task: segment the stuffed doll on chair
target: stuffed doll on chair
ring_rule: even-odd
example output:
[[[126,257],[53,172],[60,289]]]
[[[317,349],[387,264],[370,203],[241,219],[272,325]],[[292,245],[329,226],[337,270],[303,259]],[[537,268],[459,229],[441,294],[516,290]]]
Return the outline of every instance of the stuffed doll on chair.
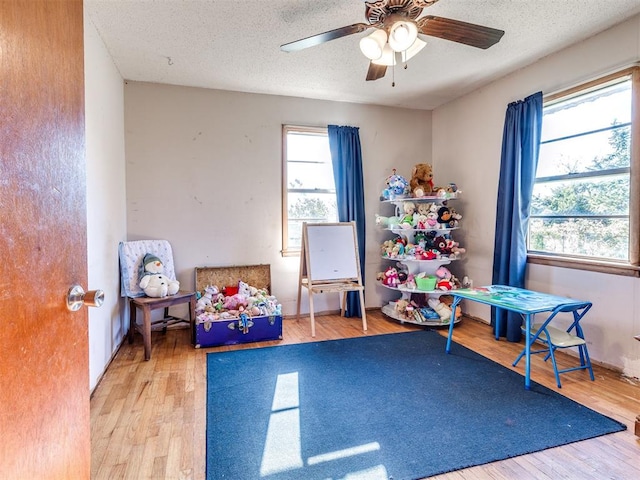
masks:
[[[170,278],[163,274],[164,265],[160,259],[154,255],[148,253],[143,257],[141,279],[139,285],[140,287],[148,297],[154,297],[161,298],[170,295],[175,295],[179,289],[179,282]]]

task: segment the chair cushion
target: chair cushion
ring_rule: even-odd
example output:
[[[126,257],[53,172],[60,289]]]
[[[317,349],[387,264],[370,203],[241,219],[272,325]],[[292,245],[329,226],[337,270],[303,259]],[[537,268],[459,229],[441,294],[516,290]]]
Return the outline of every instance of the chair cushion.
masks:
[[[561,348],[575,347],[586,343],[584,339],[560,329],[547,325],[546,330],[549,334],[551,343],[555,346]],[[531,329],[531,335],[535,334],[541,326],[543,324],[535,324]],[[544,341],[548,341],[547,336],[543,330],[538,337]]]
[[[165,240],[137,240],[139,241],[120,242],[119,247],[119,253],[121,277],[121,296],[134,297],[140,297],[145,296],[144,291],[139,287],[141,266],[143,258],[147,253],[151,253],[160,259],[163,263],[164,268],[163,273],[172,280],[176,280],[172,251],[170,243]]]

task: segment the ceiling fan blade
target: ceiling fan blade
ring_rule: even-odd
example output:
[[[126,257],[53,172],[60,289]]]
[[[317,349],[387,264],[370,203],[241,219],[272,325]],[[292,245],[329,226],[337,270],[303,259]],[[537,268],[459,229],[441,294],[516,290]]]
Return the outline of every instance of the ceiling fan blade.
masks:
[[[385,76],[387,68],[387,65],[380,65],[370,62],[368,72],[367,71],[366,81],[371,81],[379,79]]]
[[[479,48],[486,49],[499,42],[505,32],[501,30],[451,19],[429,15],[421,18],[417,22],[419,33],[444,39],[468,45]]]
[[[362,32],[374,26],[366,23],[358,23],[352,25],[339,28],[333,30],[318,34],[285,44],[281,45],[280,50],[287,52],[296,51],[321,44],[333,40],[353,34]]]

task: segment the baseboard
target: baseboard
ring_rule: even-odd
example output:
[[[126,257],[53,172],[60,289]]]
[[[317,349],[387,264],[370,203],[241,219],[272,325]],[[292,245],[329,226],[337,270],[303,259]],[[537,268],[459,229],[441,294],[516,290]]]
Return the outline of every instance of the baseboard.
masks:
[[[90,392],[90,399],[100,384],[103,378],[117,354],[127,338],[127,333],[125,333],[121,341],[117,347],[112,353],[109,360],[106,364],[101,374],[100,374],[94,387]]]
[[[340,310],[328,310],[326,311],[314,312],[314,317],[324,316],[331,315],[340,315]],[[365,307],[365,312],[367,313],[373,311],[379,311],[382,309],[379,307]],[[283,320],[297,319],[297,314],[292,314],[290,315],[283,315]],[[301,313],[300,316],[303,317],[309,317],[310,313]]]

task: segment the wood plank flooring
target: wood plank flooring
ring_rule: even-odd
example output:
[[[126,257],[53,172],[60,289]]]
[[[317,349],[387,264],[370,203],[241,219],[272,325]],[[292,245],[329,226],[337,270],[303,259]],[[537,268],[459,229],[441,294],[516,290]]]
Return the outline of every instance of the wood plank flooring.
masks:
[[[284,341],[266,342],[230,347],[193,349],[187,329],[152,334],[152,359],[145,363],[141,336],[137,335],[133,345],[123,344],[91,397],[92,479],[204,479],[205,455],[206,353],[239,348],[251,348],[362,336],[360,318],[346,319],[334,314],[316,318],[316,339],[311,339],[309,319],[285,319],[283,323]],[[640,381],[622,377],[619,373],[594,365],[595,382],[590,381],[585,370],[561,375],[563,395],[626,424],[626,431],[481,466],[432,477],[440,480],[573,479],[640,479],[640,439],[634,435],[634,421],[640,410]],[[523,345],[493,340],[489,325],[465,318],[454,330],[454,340],[509,368]],[[412,325],[402,325],[385,317],[376,309],[367,313],[368,335],[402,332],[420,328]],[[539,355],[532,358],[532,380],[558,391],[551,366]],[[575,359],[559,354],[561,366]],[[523,360],[515,370],[523,373]],[[439,332],[446,336],[444,329]]]

